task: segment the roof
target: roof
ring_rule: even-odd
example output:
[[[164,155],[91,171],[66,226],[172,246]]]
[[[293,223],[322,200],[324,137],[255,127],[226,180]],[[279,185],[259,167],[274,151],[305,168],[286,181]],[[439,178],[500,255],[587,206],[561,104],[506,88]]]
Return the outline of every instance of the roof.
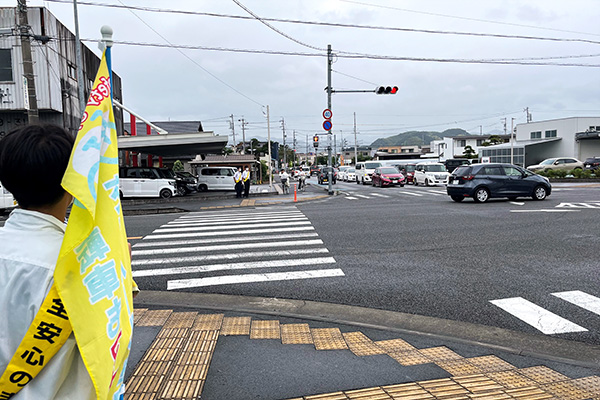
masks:
[[[163,129],[169,133],[194,133],[203,132],[203,130],[199,130],[201,127],[201,121],[160,121],[156,122],[152,121],[152,125],[153,124]],[[136,134],[139,136],[147,134],[147,127],[146,123],[138,120],[135,125],[136,127]],[[131,123],[124,123],[124,129],[131,133]],[[151,129],[151,136],[158,133],[153,129]]]
[[[466,135],[451,137],[454,140],[461,140],[478,139],[476,140],[482,139],[487,140],[491,137],[494,136],[499,137],[502,139],[510,139],[511,135],[509,134],[503,135],[505,134],[495,134],[491,135]]]
[[[213,164],[211,165],[220,164],[226,165],[235,164],[241,164],[256,163],[258,162],[253,155],[231,154],[227,155],[208,155],[203,158],[205,159],[196,159],[190,162],[190,164]]]
[[[528,140],[516,141],[513,143],[513,147],[524,147],[542,144],[562,140],[562,138],[560,137],[553,138],[542,139],[532,140]],[[488,146],[480,148],[480,150],[495,149],[507,149],[511,148],[511,143],[504,143],[496,145]]]
[[[120,150],[128,150],[160,156],[175,156],[173,157],[201,154],[218,153],[226,146],[228,140],[228,136],[220,136],[207,132],[196,132],[194,133],[173,133],[157,135],[118,136],[118,146]]]

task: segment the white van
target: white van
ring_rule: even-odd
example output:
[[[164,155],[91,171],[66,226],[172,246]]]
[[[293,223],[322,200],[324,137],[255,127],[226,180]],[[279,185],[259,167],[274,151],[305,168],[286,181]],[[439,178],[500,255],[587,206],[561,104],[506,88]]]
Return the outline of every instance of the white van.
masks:
[[[16,207],[17,203],[12,194],[1,185],[1,182],[0,184],[0,210],[4,210]]]
[[[356,178],[356,184],[362,183],[364,185],[368,183],[371,183],[372,179],[372,175],[375,169],[382,166],[382,163],[377,161],[367,161],[363,162],[357,162],[355,168]]]
[[[234,175],[236,171],[236,168],[230,167],[200,167],[197,169],[198,181],[198,191],[217,190],[235,190],[235,186]]]
[[[446,185],[448,184],[449,177],[450,175],[447,171],[445,165],[441,163],[418,163],[415,168],[413,181],[415,186],[422,184],[426,186],[441,184]]]
[[[176,194],[176,180],[162,177],[157,168],[147,167],[121,167],[119,171],[119,178],[120,194],[121,198],[134,197],[153,197],[170,198]]]

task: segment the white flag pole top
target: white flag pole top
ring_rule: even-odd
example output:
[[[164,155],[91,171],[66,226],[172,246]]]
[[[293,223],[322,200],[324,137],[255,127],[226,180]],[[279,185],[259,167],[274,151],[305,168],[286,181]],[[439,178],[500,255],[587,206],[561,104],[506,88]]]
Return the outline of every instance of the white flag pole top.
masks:
[[[102,26],[100,31],[101,31],[102,38],[100,42],[98,43],[98,47],[103,53],[106,48],[108,48],[112,47],[113,43],[112,37],[113,33],[112,27],[105,25],[103,26]]]

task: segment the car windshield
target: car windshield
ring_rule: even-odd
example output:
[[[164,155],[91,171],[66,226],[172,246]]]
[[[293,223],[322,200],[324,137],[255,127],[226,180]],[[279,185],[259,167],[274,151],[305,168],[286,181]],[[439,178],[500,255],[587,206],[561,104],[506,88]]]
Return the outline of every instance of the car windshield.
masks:
[[[406,172],[414,172],[415,170],[415,165],[411,165],[413,164],[409,165],[405,165],[401,167],[404,168]]]
[[[557,159],[547,159],[543,161],[539,164],[542,165],[548,165],[553,164],[553,162]]]
[[[382,174],[397,174],[399,173],[397,169],[393,167],[389,167],[385,168],[381,168],[380,170]]]
[[[366,169],[373,169],[377,168],[381,166],[381,163],[366,163],[365,166]]]
[[[347,170],[347,172],[352,173],[356,172],[355,171],[355,169],[353,168],[351,168]]]
[[[471,167],[459,167],[454,170],[453,174],[459,176],[466,176],[470,174],[471,172]]]
[[[431,172],[446,172],[446,170],[445,166],[441,165],[430,165],[426,166],[426,171]]]

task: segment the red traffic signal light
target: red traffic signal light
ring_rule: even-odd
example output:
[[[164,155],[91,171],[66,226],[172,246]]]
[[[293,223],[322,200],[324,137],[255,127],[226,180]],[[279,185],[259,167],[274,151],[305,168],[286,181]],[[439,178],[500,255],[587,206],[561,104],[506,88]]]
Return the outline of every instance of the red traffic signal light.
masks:
[[[318,146],[319,139],[318,135],[314,135],[313,138],[313,144],[316,149]]]
[[[390,87],[392,86],[380,86],[375,90],[376,94],[396,94],[398,91],[398,87],[396,86]]]

